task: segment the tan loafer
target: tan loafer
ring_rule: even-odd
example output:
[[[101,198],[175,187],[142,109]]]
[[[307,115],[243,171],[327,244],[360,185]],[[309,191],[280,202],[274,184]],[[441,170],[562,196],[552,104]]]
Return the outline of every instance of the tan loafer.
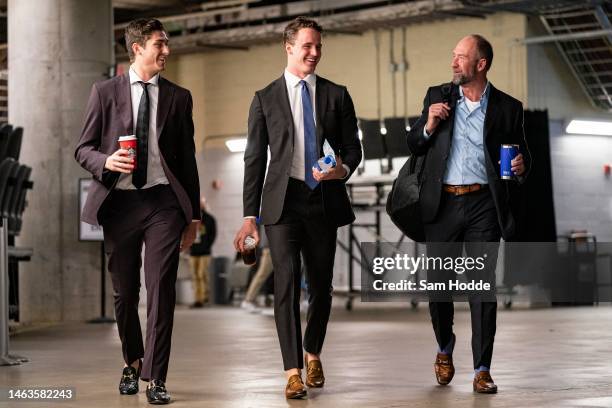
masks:
[[[291,376],[288,380],[285,391],[285,395],[287,399],[300,399],[306,397],[307,391],[305,386],[300,375],[296,374]]]
[[[492,394],[497,393],[497,386],[494,382],[490,375],[490,371],[481,371],[476,373],[473,381],[473,388],[475,392],[479,393],[488,394]]]
[[[306,376],[306,386],[313,388],[320,388],[324,386],[325,380],[322,365],[320,360],[312,360],[308,362],[305,356]]]
[[[450,383],[455,373],[455,369],[453,363],[451,355],[441,353],[437,353],[436,360],[434,364],[434,369],[436,377],[438,384],[442,385],[446,385]]]

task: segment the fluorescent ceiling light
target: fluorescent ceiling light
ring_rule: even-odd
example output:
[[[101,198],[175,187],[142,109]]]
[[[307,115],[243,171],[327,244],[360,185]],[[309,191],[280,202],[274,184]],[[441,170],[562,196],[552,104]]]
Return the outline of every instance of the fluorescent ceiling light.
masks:
[[[225,142],[226,146],[229,150],[231,152],[244,152],[246,148],[247,140],[246,138],[238,138],[234,139],[230,139]]]
[[[612,136],[612,122],[601,121],[585,120],[571,120],[569,124],[567,125],[566,130],[567,133],[576,134],[601,135],[608,136]]]

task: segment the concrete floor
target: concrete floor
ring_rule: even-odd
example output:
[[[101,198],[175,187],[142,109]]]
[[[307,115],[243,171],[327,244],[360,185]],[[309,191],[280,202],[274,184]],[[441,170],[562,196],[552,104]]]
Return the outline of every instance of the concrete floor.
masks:
[[[273,319],[267,316],[249,314],[239,309],[221,307],[193,310],[179,307],[176,313],[172,355],[167,385],[174,399],[174,407],[413,407],[555,407],[612,407],[612,310],[609,306],[528,310],[500,310],[492,374],[499,387],[498,395],[474,395],[471,386],[471,368],[469,312],[461,305],[456,314],[457,345],[455,355],[456,374],[452,384],[446,387],[436,386],[432,366],[435,349],[427,308],[422,304],[417,311],[395,305],[357,305],[350,313],[341,308],[342,299],[336,299],[323,356],[327,381],[325,389],[310,391],[308,400],[286,402],[283,393],[285,384]],[[121,370],[120,345],[114,325],[66,324],[17,334],[11,338],[11,351],[30,357],[31,361],[20,366],[0,367],[0,388],[15,386],[70,386],[76,388],[76,401],[51,404],[47,402],[15,403],[0,402],[0,406],[35,407],[130,407],[147,406],[143,381],[140,393],[134,396],[119,396],[117,386]]]

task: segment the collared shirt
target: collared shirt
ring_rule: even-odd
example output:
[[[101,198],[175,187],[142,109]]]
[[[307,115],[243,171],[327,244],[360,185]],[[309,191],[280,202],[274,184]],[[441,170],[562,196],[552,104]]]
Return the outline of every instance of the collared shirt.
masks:
[[[157,111],[159,96],[159,73],[147,81],[142,81],[131,65],[129,72],[133,127],[134,133],[136,128],[138,110],[141,98],[144,91],[143,86],[138,82],[140,81],[149,83],[147,89],[149,97],[149,119],[148,146],[147,173],[147,181],[143,188],[149,188],[161,184],[169,184],[161,163],[158,140],[157,127]],[[122,173],[115,188],[125,190],[136,189],[132,182],[132,174],[126,174]]]
[[[305,180],[305,169],[304,130],[304,121],[302,99],[302,87],[301,83],[302,79],[291,73],[285,68],[284,76],[287,88],[294,125],[294,146],[292,162],[290,172],[290,176],[296,179]],[[316,105],[315,101],[316,83],[316,74],[309,74],[303,79],[306,83],[308,87],[311,99],[313,110],[314,122],[316,126]]]
[[[450,152],[443,180],[444,184],[456,185],[483,184],[488,184],[485,161],[484,130],[484,124],[490,89],[488,82],[478,102],[471,101],[464,96],[462,87],[459,87],[460,96],[456,104],[453,133]]]

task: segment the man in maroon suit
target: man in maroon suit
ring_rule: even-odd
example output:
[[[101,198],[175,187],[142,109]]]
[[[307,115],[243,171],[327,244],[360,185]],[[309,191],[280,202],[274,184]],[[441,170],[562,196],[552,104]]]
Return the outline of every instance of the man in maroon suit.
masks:
[[[120,394],[137,394],[139,377],[150,382],[146,392],[149,403],[164,404],[170,401],[165,386],[170,351],[175,301],[175,284],[180,250],[186,251],[193,242],[200,217],[199,204],[199,183],[195,157],[192,99],[189,92],[158,75],[164,69],[169,52],[167,35],[162,24],[156,19],[141,19],[130,22],[125,32],[126,46],[132,63],[128,73],[93,85],[86,111],[83,130],[74,155],[80,165],[92,174],[93,182],[82,215],[82,221],[103,226],[106,252],[115,295],[115,310],[125,365],[119,386]],[[145,243],[144,268],[147,293],[147,339],[144,348],[138,312],[142,244]],[[137,138],[137,152],[135,161],[118,143],[119,136],[132,134]]]

